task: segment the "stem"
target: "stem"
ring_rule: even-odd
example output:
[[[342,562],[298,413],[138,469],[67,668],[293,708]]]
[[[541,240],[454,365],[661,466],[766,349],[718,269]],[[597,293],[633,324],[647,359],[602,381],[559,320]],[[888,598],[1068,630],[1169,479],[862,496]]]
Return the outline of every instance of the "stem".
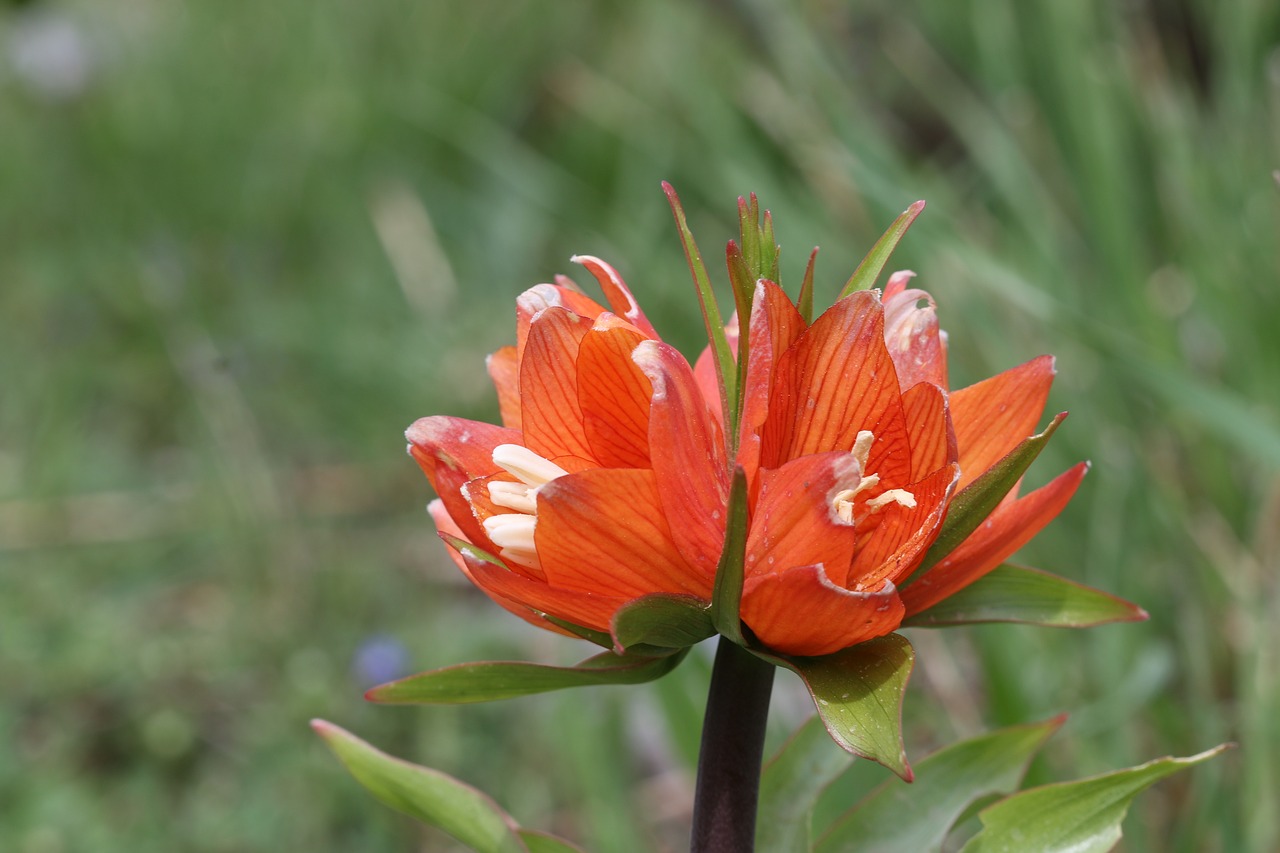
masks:
[[[710,685],[702,735],[693,814],[691,853],[752,853],[754,842],[758,794],[764,738],[775,668],[723,636],[719,642]]]

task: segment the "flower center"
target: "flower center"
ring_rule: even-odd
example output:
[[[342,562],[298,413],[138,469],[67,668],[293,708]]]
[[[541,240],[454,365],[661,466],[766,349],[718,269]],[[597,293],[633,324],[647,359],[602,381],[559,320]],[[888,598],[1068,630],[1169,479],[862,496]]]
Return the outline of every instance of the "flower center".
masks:
[[[492,454],[493,461],[503,470],[517,478],[518,482],[492,481],[488,484],[489,498],[494,505],[516,511],[491,516],[482,522],[486,533],[499,550],[499,557],[529,568],[540,568],[534,540],[537,507],[536,498],[539,489],[551,481],[568,473],[563,468],[520,445],[505,444],[496,446]]]
[[[835,515],[845,524],[854,525],[860,520],[875,514],[887,506],[894,503],[911,509],[917,504],[913,493],[903,489],[889,489],[876,496],[867,499],[861,504],[861,517],[855,516],[855,498],[877,486],[880,482],[879,474],[862,473],[855,488],[841,490],[834,495],[832,505]],[[861,473],[865,472],[868,464],[869,451],[874,441],[874,434],[868,430],[862,430],[857,434],[852,453]]]

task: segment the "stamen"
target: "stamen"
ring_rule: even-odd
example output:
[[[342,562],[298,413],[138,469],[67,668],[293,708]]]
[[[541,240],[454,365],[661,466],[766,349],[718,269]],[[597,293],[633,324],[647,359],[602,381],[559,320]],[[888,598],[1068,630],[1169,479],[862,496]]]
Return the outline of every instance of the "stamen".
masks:
[[[878,496],[867,501],[866,506],[871,512],[875,512],[894,502],[906,508],[915,508],[916,500],[912,493],[904,489],[890,489]]]
[[[514,483],[499,481],[491,481],[488,486],[491,503],[497,506],[516,510],[521,513],[536,514],[536,494],[537,490],[522,483]]]
[[[491,516],[483,521],[483,526],[491,541],[500,549],[499,554],[502,558],[530,568],[539,567],[534,539],[537,520],[535,516],[518,513]]]
[[[483,527],[504,560],[531,568],[540,568],[535,543],[535,533],[537,521],[537,494],[541,487],[553,480],[568,473],[563,468],[520,445],[504,444],[494,448],[492,455],[495,464],[518,479],[519,483],[491,480],[488,484],[489,499],[495,506],[511,509],[517,512],[490,516],[484,520]]]
[[[522,446],[513,444],[503,444],[494,448],[492,458],[495,463],[527,485],[533,487],[539,487],[569,472]]]
[[[859,465],[860,471],[865,474],[870,450],[875,438],[873,433],[869,430],[861,430],[857,434],[853,448],[852,453]]]
[[[870,449],[875,439],[874,434],[868,430],[862,430],[857,434],[851,454],[856,462],[862,475],[855,487],[844,489],[836,493],[832,499],[832,507],[837,518],[844,524],[852,525],[857,523],[855,516],[855,500],[857,496],[879,484],[881,479],[878,474],[866,474]],[[863,504],[864,512],[863,518],[871,515],[894,503],[909,508],[916,507],[916,500],[912,493],[904,489],[890,489],[877,496],[869,499]]]

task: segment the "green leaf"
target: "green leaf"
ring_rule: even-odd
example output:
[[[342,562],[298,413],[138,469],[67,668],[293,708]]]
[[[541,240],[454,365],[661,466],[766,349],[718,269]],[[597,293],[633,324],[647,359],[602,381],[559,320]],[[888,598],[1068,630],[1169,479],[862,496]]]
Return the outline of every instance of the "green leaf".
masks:
[[[728,501],[725,540],[713,587],[711,614],[714,627],[721,634],[736,643],[743,644],[739,611],[744,582],[744,564],[748,525],[748,506],[746,476],[743,468],[739,467],[735,470]]]
[[[1189,758],[1162,758],[1136,767],[1082,780],[1039,787],[1016,794],[980,812],[983,829],[966,844],[961,853],[1021,853],[1032,850],[1048,853],[1102,853],[1112,849],[1122,836],[1121,823],[1133,799],[1152,784],[1174,773],[1218,755],[1232,745],[1223,745]]]
[[[381,802],[422,822],[442,830],[480,853],[526,853],[530,849],[518,835],[515,821],[490,798],[476,789],[443,773],[409,763],[386,754],[339,727],[322,720],[312,720],[312,726],[354,777]]]
[[[660,657],[620,655],[608,652],[590,658],[573,667],[561,667],[521,662],[481,662],[457,665],[422,673],[375,687],[366,693],[367,700],[390,704],[461,704],[492,701],[579,686],[644,683],[660,677],[675,668],[685,655],[683,651]]]
[[[559,837],[543,832],[524,829],[519,829],[518,834],[530,853],[582,853],[582,849]]]
[[[914,661],[914,652],[908,641],[899,634],[890,634],[823,657],[786,657],[758,654],[776,665],[785,666],[800,675],[813,698],[819,715],[832,739],[846,751],[876,761],[907,781],[911,781],[912,773],[907,762],[901,734],[901,714],[903,695]]]
[[[1112,595],[1036,569],[1004,563],[972,584],[928,609],[905,620],[902,625],[912,627],[933,627],[986,622],[1016,622],[1056,627],[1088,627],[1112,622],[1145,620],[1149,616],[1142,608]]]
[[[737,436],[737,408],[736,367],[732,351],[729,346],[723,322],[706,268],[688,225],[684,211],[672,186],[664,181],[662,185],[671,206],[690,269],[693,275],[710,345],[715,358],[715,366],[720,389],[721,402],[730,436]]]
[[[972,803],[991,795],[1012,793],[1018,787],[1032,758],[1046,741],[1063,723],[1065,715],[1041,723],[1005,728],[945,747],[917,763],[914,782],[910,787],[891,779],[873,790],[829,829],[814,848],[815,853],[836,853],[858,850],[867,853],[888,853],[895,851],[918,853],[940,850],[949,830]]]
[[[620,608],[613,617],[611,628],[615,649],[620,652],[640,647],[678,649],[693,645],[715,634],[708,602],[693,596],[659,593],[641,597]]]
[[[811,815],[815,802],[824,789],[849,768],[851,758],[846,752],[834,748],[820,717],[814,716],[801,726],[765,766],[761,777],[756,833],[756,849],[773,853],[810,853]]]
[[[1067,413],[1060,413],[1050,423],[1043,432],[1023,440],[1009,453],[957,494],[951,501],[939,535],[914,573],[901,586],[909,585],[952,552],[984,521],[1023,475],[1065,418]]]
[[[816,246],[812,251],[806,266],[797,300],[797,309],[807,325],[812,322],[814,306],[814,273],[816,258],[819,250]]]
[[[876,243],[857,268],[840,293],[841,299],[856,291],[872,288],[896,247],[916,218],[925,207],[925,202],[921,200],[910,205],[895,221]]]

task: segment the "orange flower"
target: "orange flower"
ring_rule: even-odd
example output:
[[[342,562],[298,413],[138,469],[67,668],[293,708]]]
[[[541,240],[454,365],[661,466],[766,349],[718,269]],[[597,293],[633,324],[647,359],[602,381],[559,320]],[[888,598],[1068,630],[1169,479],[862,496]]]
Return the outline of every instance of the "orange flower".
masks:
[[[1086,471],[1081,464],[1025,498],[1010,494],[956,550],[901,590],[936,539],[953,496],[1012,450],[1039,422],[1053,374],[1053,360],[1046,356],[949,395],[944,341],[929,294],[906,287],[912,273],[897,273],[883,293],[861,290],[839,301],[809,326],[781,288],[766,279],[757,283],[748,324],[748,352],[734,462],[747,478],[749,517],[740,617],[763,647],[786,654],[822,655],[892,632],[906,618],[980,578],[1027,541],[1062,509]],[[723,543],[731,472],[719,391],[707,354],[694,370],[678,352],[660,340],[616,271],[595,257],[580,258],[601,284],[611,312],[567,284],[538,285],[517,299],[517,344],[494,353],[488,367],[498,391],[504,427],[447,417],[424,418],[408,429],[409,448],[440,496],[429,509],[461,570],[500,605],[542,627],[563,630],[543,616],[604,632],[620,607],[651,593],[676,593],[709,602]]]

